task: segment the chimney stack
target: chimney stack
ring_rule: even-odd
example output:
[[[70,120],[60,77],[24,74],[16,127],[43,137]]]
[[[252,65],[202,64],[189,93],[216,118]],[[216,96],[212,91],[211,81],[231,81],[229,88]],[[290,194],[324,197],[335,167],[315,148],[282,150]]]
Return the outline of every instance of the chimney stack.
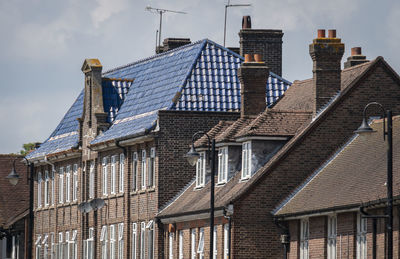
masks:
[[[244,16],[242,20],[242,29],[239,33],[240,41],[240,55],[244,57],[244,54],[260,54],[262,57],[262,59],[267,65],[270,69],[270,71],[280,76],[282,75],[282,40],[283,34],[282,30],[251,29],[251,20],[250,16]]]
[[[344,44],[342,43],[340,38],[336,38],[336,30],[328,30],[328,38],[325,37],[325,30],[318,30],[318,37],[314,39],[312,44],[309,45],[309,52],[313,62],[313,77],[314,91],[313,91],[315,102],[313,111],[315,116],[318,111],[336,94],[340,91],[341,85],[341,60],[344,53]]]
[[[361,47],[353,47],[351,50],[351,56],[347,58],[347,60],[344,64],[344,68],[347,68],[364,63],[368,62],[370,61],[366,59],[366,56],[362,55],[362,51]]]
[[[156,52],[157,54],[165,52],[188,44],[191,44],[191,42],[189,38],[165,38],[163,42],[163,46],[158,46],[156,50]]]
[[[245,61],[238,70],[238,76],[240,81],[241,89],[241,116],[256,115],[262,112],[266,109],[266,86],[269,74],[269,68],[265,65],[267,64],[261,60],[261,55],[255,54],[245,54]]]

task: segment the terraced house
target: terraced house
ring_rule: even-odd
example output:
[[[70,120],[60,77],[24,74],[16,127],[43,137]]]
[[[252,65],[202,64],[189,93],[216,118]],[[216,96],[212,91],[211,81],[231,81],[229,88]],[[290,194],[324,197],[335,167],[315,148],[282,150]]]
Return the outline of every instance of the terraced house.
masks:
[[[196,175],[183,158],[191,141],[192,134],[199,130],[209,130],[220,121],[238,119],[241,105],[240,86],[237,70],[243,61],[242,56],[207,39],[190,44],[186,40],[168,39],[164,41],[164,53],[104,72],[98,59],[86,59],[82,67],[85,87],[49,138],[36,150],[27,157],[35,166],[35,208],[34,251],[37,258],[164,258],[164,229],[155,218],[161,207],[174,197]],[[275,30],[254,30],[247,28],[241,31],[241,54],[259,51],[265,61],[276,65],[265,71],[262,99],[265,106],[271,106],[291,84],[281,77],[282,41],[283,32]]]

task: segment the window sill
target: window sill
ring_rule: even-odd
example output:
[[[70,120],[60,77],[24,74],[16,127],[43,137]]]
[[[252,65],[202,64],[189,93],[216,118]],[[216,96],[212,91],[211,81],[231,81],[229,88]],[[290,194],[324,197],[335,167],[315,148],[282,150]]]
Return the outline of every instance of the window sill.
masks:
[[[117,194],[112,194],[106,197],[109,198],[107,199],[114,198],[123,197],[125,195],[122,193],[115,193]]]
[[[196,186],[194,187],[194,191],[200,190],[204,188],[204,185],[200,186]]]
[[[250,177],[246,178],[241,178],[239,181],[239,183],[243,183],[247,182],[250,178]]]
[[[216,187],[220,187],[225,185],[227,182],[225,181],[223,182],[218,182],[216,185]]]
[[[154,192],[155,192],[156,188],[155,190],[155,187],[153,187],[144,189],[134,192],[134,193],[139,194]]]

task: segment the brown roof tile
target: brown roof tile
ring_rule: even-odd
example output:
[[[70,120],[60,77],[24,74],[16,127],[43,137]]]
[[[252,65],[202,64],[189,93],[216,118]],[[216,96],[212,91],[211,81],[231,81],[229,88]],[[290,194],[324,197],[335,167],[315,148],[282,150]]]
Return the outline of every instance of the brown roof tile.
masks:
[[[386,190],[386,177],[387,167],[386,151],[387,145],[382,136],[382,119],[370,126],[377,132],[367,136],[357,136],[353,139],[332,158],[325,163],[311,178],[304,182],[303,187],[292,194],[279,210],[275,214],[279,216],[297,214],[302,214],[337,208],[353,206],[358,206],[364,203],[378,200],[387,197]],[[393,184],[394,196],[400,195],[400,131],[395,129],[400,129],[400,117],[394,118],[393,149]]]
[[[235,122],[233,121],[218,121],[220,122],[216,125],[210,130],[207,133],[211,139],[215,138],[217,135],[224,131]],[[204,135],[195,141],[194,145],[197,147],[203,147],[207,146],[208,142],[208,139],[206,135]]]

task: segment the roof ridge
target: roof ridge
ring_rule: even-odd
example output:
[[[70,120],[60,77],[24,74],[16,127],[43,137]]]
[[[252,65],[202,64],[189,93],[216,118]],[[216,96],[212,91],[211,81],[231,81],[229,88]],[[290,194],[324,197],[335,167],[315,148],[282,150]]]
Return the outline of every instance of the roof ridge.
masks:
[[[131,66],[141,63],[145,62],[152,59],[164,56],[171,53],[175,51],[178,51],[187,48],[191,47],[205,41],[207,41],[207,39],[201,39],[203,40],[199,40],[190,44],[185,45],[169,50],[168,51],[157,54],[141,59],[138,60],[134,62],[129,63],[125,65],[119,66],[112,69],[110,69],[102,73],[102,75],[103,75],[122,69]]]

